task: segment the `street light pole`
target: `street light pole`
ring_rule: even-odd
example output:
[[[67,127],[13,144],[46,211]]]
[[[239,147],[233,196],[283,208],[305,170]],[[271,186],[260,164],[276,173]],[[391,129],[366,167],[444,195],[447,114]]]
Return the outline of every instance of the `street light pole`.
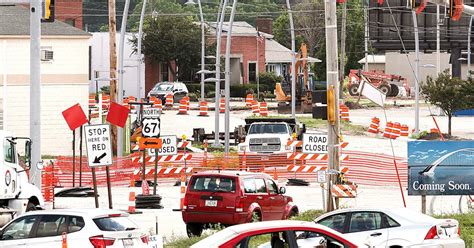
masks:
[[[127,22],[130,0],[126,0],[125,2],[122,20],[120,33],[119,52],[119,60],[118,83],[117,98],[116,100],[118,104],[122,105],[123,97],[123,84],[124,62],[124,52],[125,34]],[[117,126],[117,157],[123,157],[123,129]]]
[[[292,118],[295,118],[296,106],[296,74],[297,76],[296,67],[296,63],[295,44],[295,40],[294,25],[292,12],[289,0],[286,0],[286,4],[287,6],[290,24],[291,41],[292,57],[292,72],[291,93],[291,106]]]
[[[215,66],[216,70],[216,76],[215,99],[215,134],[214,147],[220,147],[219,136],[219,111],[220,93],[221,71],[220,67],[221,55],[221,40],[223,24],[225,16],[225,11],[227,4],[227,0],[223,0],[223,4],[221,10],[219,21],[216,25],[217,26],[216,57],[216,62]]]
[[[418,27],[416,13],[413,9],[412,14],[414,28],[415,42],[415,57],[416,55],[415,62],[415,132],[414,132],[416,136],[419,132],[419,38]]]
[[[467,79],[468,77],[468,80],[471,75],[471,37],[472,27],[472,23],[474,19],[474,16],[471,15],[469,24],[468,41],[468,50],[467,61],[468,65],[467,70]]]
[[[142,85],[141,78],[142,56],[142,50],[141,52],[142,47],[142,43],[143,27],[144,17],[147,1],[148,0],[143,0],[143,4],[141,12],[139,25],[138,40],[138,44],[137,53],[138,57],[137,72],[137,99],[140,100],[141,98]]]
[[[229,147],[230,117],[230,107],[229,103],[230,95],[230,78],[231,74],[230,69],[230,57],[231,43],[232,29],[235,13],[237,2],[237,0],[233,0],[233,4],[229,21],[229,26],[226,38],[226,43],[225,66],[225,107],[226,105],[225,112],[225,155],[227,159],[229,152]]]

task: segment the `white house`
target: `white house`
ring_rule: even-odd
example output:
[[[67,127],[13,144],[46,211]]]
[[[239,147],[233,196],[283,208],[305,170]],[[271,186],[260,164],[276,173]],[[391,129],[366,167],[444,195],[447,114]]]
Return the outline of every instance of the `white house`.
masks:
[[[126,33],[124,47],[124,71],[123,76],[124,82],[123,86],[124,96],[138,96],[138,92],[141,92],[140,96],[144,97],[145,91],[145,64],[142,63],[140,75],[138,75],[138,62],[139,57],[133,52],[133,48],[130,41],[135,34],[130,33]],[[110,68],[109,49],[109,32],[97,32],[92,34],[91,45],[91,73],[97,72],[96,73],[100,79],[109,79]],[[111,83],[108,81],[99,80],[97,86],[95,82],[91,84],[89,88],[90,92],[96,92],[96,87],[100,88],[103,86],[107,86]],[[119,55],[118,51],[120,35],[117,33],[116,39],[117,51],[117,56]],[[141,86],[138,85],[138,76],[141,76]],[[118,61],[121,58],[117,57]]]
[[[62,115],[62,111],[79,102],[86,112],[88,105],[89,83],[89,40],[91,35],[81,30],[59,21],[51,23],[42,23],[41,54],[41,143],[43,155],[65,155],[71,153],[72,135]],[[20,136],[29,136],[30,96],[30,58],[29,13],[28,9],[20,6],[0,6],[0,86],[0,94],[2,104],[3,116],[2,125],[3,129],[11,131]]]

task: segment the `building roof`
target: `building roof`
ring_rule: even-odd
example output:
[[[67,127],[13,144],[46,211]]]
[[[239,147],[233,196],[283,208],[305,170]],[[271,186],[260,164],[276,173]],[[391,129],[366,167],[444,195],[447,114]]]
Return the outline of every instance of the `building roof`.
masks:
[[[367,58],[369,64],[385,64],[385,55],[368,55]],[[365,57],[358,61],[358,63],[363,64],[365,63]]]
[[[30,35],[30,26],[29,9],[24,7],[11,5],[0,5],[0,35]],[[42,23],[41,26],[41,32],[43,36],[91,36],[90,34],[80,29],[74,27],[65,23],[55,20],[54,22]]]
[[[248,23],[243,21],[238,21],[233,23],[232,28],[232,36],[257,36],[257,29]],[[216,22],[212,22],[208,23],[208,25],[211,29],[211,33],[215,34],[216,26]],[[227,32],[229,29],[229,23],[224,21],[223,26],[223,32]],[[273,35],[272,35],[259,31],[260,35],[262,35],[267,38],[273,38]]]
[[[268,63],[291,63],[292,61],[292,55],[291,50],[282,45],[273,39],[271,39],[267,38],[265,44],[265,62]],[[317,63],[322,61],[320,60],[312,57],[308,57],[308,62],[313,63]]]

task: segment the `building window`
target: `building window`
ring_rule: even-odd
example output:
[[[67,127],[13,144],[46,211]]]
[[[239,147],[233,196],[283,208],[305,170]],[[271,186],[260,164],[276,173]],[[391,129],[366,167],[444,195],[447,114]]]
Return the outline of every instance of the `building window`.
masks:
[[[161,80],[162,82],[169,81],[169,67],[167,63],[161,63],[161,69],[160,67],[161,75]]]
[[[54,53],[53,52],[52,47],[41,47],[41,61],[53,61],[54,57]]]
[[[256,63],[254,62],[249,62],[248,67],[248,82],[256,82]]]
[[[75,27],[75,19],[65,19],[65,23],[66,23],[74,27]]]
[[[273,64],[268,64],[270,65],[266,65],[266,71],[269,72],[275,72],[276,70],[276,66]]]

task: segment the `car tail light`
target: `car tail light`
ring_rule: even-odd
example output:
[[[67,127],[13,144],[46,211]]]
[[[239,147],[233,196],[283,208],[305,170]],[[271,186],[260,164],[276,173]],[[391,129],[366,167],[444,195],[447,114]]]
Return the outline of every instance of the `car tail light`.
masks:
[[[183,210],[186,210],[187,209],[188,201],[188,196],[185,195],[183,201]]]
[[[94,236],[89,238],[90,241],[94,248],[104,248],[108,246],[112,246],[114,244],[115,240],[114,238],[106,238],[102,236],[104,235],[100,235],[98,236]]]
[[[462,228],[458,227],[458,235],[461,236],[461,229]]]
[[[149,240],[149,236],[148,235],[144,235],[139,238],[141,239],[143,243],[148,244]]]
[[[235,207],[236,212],[243,212],[244,204],[244,199],[241,197],[237,197]]]
[[[433,239],[437,237],[437,230],[436,226],[433,226],[433,228],[432,226],[426,235],[424,239],[426,240]]]

